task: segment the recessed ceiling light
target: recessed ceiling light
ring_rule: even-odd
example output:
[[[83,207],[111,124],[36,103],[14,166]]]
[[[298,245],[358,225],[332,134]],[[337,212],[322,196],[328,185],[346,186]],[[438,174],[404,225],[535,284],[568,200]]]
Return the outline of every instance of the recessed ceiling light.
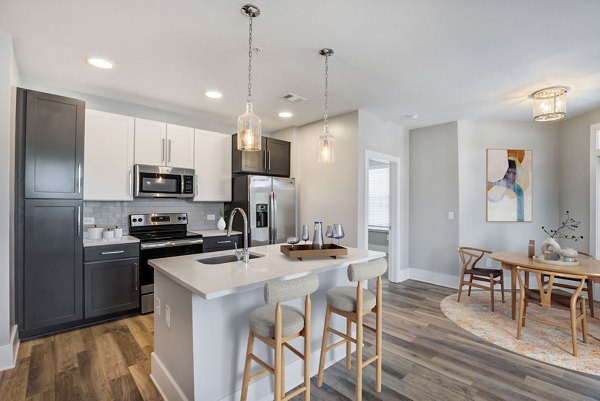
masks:
[[[215,91],[207,91],[205,92],[205,96],[206,96],[213,99],[219,99],[223,96],[221,92]]]
[[[94,57],[87,57],[87,62],[91,65],[98,68],[105,69],[111,69],[114,67],[113,63],[105,59]]]
[[[278,114],[279,117],[284,118],[289,118],[293,116],[294,115],[290,112],[284,111]]]

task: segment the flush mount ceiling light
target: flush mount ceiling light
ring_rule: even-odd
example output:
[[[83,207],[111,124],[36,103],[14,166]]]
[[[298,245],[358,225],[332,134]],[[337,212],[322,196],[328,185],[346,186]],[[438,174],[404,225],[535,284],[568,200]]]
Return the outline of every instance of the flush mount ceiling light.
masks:
[[[553,121],[561,119],[566,116],[566,94],[569,88],[562,86],[555,86],[535,91],[530,97],[534,100],[533,117],[534,121]]]
[[[102,58],[94,57],[88,57],[87,60],[88,64],[89,64],[95,67],[103,69],[112,69],[114,66],[114,64],[108,60]]]
[[[278,113],[278,115],[281,118],[290,118],[294,115],[290,112],[285,111]]]
[[[237,125],[238,129],[237,149],[243,151],[261,151],[261,119],[253,113],[252,94],[251,80],[252,76],[252,53],[253,55],[252,40],[253,18],[260,16],[260,10],[255,5],[247,4],[242,7],[241,12],[249,18],[249,32],[248,55],[249,60],[248,69],[248,92],[246,100],[246,112],[238,117]]]
[[[320,49],[320,54],[325,57],[325,91],[324,95],[325,99],[324,114],[324,125],[323,134],[320,135],[318,139],[318,163],[332,163],[335,161],[334,152],[334,137],[329,133],[328,122],[328,58],[334,54],[333,50],[328,48]]]
[[[204,95],[212,99],[219,99],[223,96],[221,92],[215,91],[206,91]]]

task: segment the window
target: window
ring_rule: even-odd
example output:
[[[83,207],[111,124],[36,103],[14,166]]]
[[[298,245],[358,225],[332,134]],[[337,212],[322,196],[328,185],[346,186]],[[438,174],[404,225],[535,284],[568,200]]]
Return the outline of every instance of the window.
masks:
[[[368,216],[368,227],[375,228],[388,229],[390,226],[390,219],[389,215],[390,205],[390,165],[388,161],[369,160]]]

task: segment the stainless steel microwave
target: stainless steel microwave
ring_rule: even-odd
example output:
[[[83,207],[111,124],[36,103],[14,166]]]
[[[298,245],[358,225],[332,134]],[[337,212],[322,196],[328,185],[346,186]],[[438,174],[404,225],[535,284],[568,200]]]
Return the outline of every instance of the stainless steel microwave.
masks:
[[[194,176],[194,170],[180,168],[160,166],[140,165],[134,165],[135,183],[135,197],[175,198],[189,198],[194,197],[195,193]]]

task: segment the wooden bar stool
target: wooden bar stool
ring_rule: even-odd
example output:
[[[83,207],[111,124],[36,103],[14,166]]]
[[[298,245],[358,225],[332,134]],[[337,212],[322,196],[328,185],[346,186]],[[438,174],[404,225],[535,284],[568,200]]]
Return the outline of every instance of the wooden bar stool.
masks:
[[[270,373],[274,374],[274,401],[281,401],[288,400],[303,392],[305,401],[310,401],[310,339],[311,305],[310,294],[316,291],[319,285],[318,276],[311,274],[294,280],[268,282],[264,288],[264,297],[266,305],[251,311],[249,319],[249,334],[241,396],[241,400],[246,401],[249,382]],[[304,361],[304,385],[285,395],[285,367],[284,346]],[[270,366],[253,354],[254,338],[260,340],[275,350],[274,367]],[[304,314],[298,309],[280,303],[305,296],[305,309]],[[304,336],[304,355],[288,343],[299,336]],[[265,369],[250,376],[250,369],[252,360],[262,366]]]
[[[322,387],[326,352],[341,345],[346,344],[346,368],[351,369],[351,343],[356,344],[356,401],[362,401],[362,369],[373,362],[376,362],[376,391],[381,393],[382,349],[382,276],[387,270],[387,260],[383,258],[372,261],[358,264],[351,264],[348,268],[347,272],[349,280],[358,283],[356,287],[351,286],[337,287],[327,291],[327,305],[320,359],[318,377],[318,386]],[[376,333],[376,355],[364,361],[362,359],[363,327]],[[345,317],[347,322],[345,334],[330,327],[331,313]],[[370,279],[377,277],[376,295],[362,288],[362,281]],[[371,312],[376,312],[376,327],[374,328],[363,323],[363,317]],[[328,346],[328,333],[333,333],[343,339]],[[356,324],[356,339],[351,337],[351,326],[352,322]]]

